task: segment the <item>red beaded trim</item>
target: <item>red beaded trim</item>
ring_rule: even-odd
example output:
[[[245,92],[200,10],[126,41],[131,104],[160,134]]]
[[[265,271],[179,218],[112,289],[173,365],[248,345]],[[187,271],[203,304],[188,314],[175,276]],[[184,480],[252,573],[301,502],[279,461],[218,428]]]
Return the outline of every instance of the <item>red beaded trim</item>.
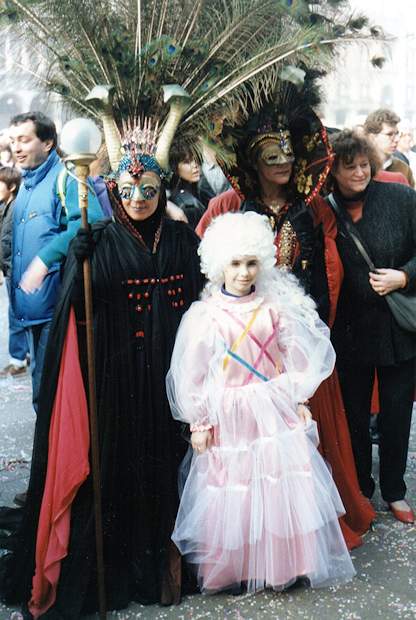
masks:
[[[184,273],[172,275],[162,278],[153,278],[133,279],[129,279],[121,283],[127,285],[145,285],[152,284],[150,285],[161,284],[165,284],[169,282],[184,280]]]
[[[320,133],[321,133],[321,137],[326,149],[326,156],[323,160],[327,159],[327,163],[324,169],[321,173],[319,177],[318,181],[315,187],[305,200],[305,202],[308,206],[321,190],[331,169],[335,155],[333,151],[332,147],[329,141],[328,135],[325,127],[322,127]],[[317,162],[312,162],[311,166],[312,165],[316,165]]]
[[[147,286],[147,287],[158,284],[166,285],[168,283],[169,287],[166,292],[169,298],[172,298],[171,303],[172,308],[178,308],[183,307],[185,303],[183,299],[179,297],[183,294],[182,282],[184,279],[184,273],[179,274],[174,274],[161,278],[130,278],[121,283],[128,286]],[[149,312],[151,309],[151,304],[143,304],[146,300],[150,300],[151,293],[147,290],[142,293],[130,292],[128,294],[128,299],[134,299],[141,302],[136,307],[136,312],[142,312],[146,307]],[[176,285],[181,284],[181,286]]]

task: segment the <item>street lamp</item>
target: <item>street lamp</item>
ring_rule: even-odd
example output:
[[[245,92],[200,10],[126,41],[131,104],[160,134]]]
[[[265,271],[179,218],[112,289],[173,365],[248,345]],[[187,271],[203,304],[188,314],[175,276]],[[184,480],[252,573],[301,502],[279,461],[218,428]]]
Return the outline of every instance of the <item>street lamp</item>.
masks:
[[[91,448],[91,466],[93,482],[94,509],[97,562],[98,599],[100,616],[101,620],[105,620],[106,614],[104,567],[102,525],[100,466],[97,415],[93,323],[93,310],[91,268],[90,259],[86,258],[83,263],[86,333],[88,369],[88,402]],[[66,123],[62,130],[60,144],[62,149],[66,154],[63,161],[73,163],[75,167],[75,174],[69,173],[78,180],[78,197],[81,213],[82,227],[88,230],[88,193],[89,189],[87,181],[90,164],[96,157],[102,141],[100,131],[93,121],[85,118],[77,118]]]

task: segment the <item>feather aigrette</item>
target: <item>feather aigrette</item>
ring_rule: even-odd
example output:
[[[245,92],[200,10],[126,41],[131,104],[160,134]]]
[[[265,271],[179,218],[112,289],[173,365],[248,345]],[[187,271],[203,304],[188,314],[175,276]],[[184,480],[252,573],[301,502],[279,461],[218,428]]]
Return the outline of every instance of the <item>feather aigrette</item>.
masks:
[[[1,23],[9,25],[45,57],[40,69],[34,67],[33,72],[48,91],[60,94],[74,111],[98,117],[95,100],[85,100],[89,92],[98,85],[114,85],[113,110],[114,119],[121,132],[130,128],[147,116],[158,120],[162,129],[168,113],[161,86],[178,84],[189,94],[190,102],[180,122],[181,139],[196,147],[196,136],[203,136],[213,131],[218,120],[227,117],[230,123],[235,116],[243,117],[269,99],[281,77],[302,85],[302,71],[312,69],[325,72],[334,64],[334,46],[339,42],[367,36],[367,20],[359,15],[349,18],[344,9],[347,3],[341,0],[145,0],[5,0],[0,11]]]

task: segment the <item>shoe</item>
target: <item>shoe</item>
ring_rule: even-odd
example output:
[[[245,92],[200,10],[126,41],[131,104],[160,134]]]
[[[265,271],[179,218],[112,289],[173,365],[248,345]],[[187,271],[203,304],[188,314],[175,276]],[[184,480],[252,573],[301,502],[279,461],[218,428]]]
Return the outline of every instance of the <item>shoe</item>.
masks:
[[[16,377],[24,374],[27,372],[27,368],[25,364],[25,366],[17,366],[13,364],[9,364],[3,368],[0,372],[0,377],[5,377],[9,376]]]
[[[409,510],[398,510],[394,508],[390,503],[389,505],[389,509],[392,513],[393,515],[398,521],[409,524],[413,524],[415,521],[415,515],[413,511],[409,505]]]
[[[27,496],[27,492],[22,492],[24,493],[20,493],[16,494],[13,500],[16,505],[22,507],[25,505]]]

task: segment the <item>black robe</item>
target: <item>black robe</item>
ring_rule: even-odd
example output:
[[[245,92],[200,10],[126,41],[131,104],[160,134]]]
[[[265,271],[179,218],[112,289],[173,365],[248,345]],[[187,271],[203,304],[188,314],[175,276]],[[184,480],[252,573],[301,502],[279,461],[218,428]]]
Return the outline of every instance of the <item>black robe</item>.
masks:
[[[198,296],[203,284],[197,254],[198,237],[184,224],[164,219],[160,240],[155,255],[147,250],[118,221],[98,226],[93,235],[97,244],[92,258],[97,404],[101,468],[107,609],[125,608],[132,600],[147,604],[160,601],[161,584],[168,560],[168,551],[178,503],[177,470],[187,448],[180,426],[171,416],[165,390],[165,377],[168,370],[176,332],[182,315]],[[47,467],[48,435],[59,369],[59,364],[71,305],[75,305],[80,320],[80,268],[70,250],[66,266],[62,292],[55,314],[45,362],[38,419],[36,426],[28,497],[14,551],[1,559],[0,591],[7,604],[25,604],[30,598],[36,543],[36,533]],[[62,562],[56,604],[42,617],[73,619],[97,609],[94,528],[91,475],[78,491],[73,503],[68,554]]]

